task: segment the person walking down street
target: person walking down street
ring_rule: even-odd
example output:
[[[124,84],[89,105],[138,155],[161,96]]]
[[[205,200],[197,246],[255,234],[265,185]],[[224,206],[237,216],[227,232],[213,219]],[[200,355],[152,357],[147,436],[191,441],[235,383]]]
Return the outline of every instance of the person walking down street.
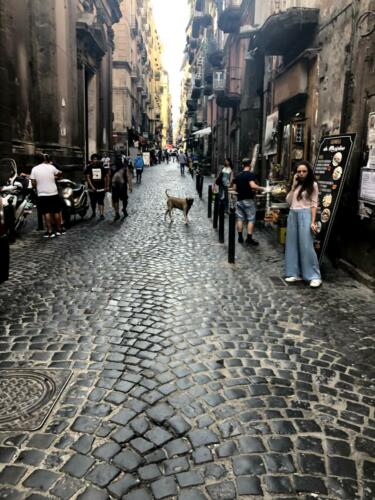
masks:
[[[142,179],[142,175],[144,167],[144,161],[141,153],[138,153],[136,158],[135,159],[134,164],[136,172],[136,183],[139,184],[141,183]]]
[[[184,176],[185,174],[185,168],[187,164],[187,157],[185,153],[181,150],[179,153],[178,157],[178,161],[180,165],[180,170],[181,176]]]
[[[114,220],[120,220],[119,207],[119,202],[122,201],[122,206],[123,218],[128,216],[127,210],[128,198],[128,188],[130,193],[132,190],[132,178],[130,170],[129,171],[127,160],[123,161],[119,155],[115,157],[114,165],[112,171],[112,201],[115,214]]]
[[[109,169],[105,168],[103,164],[100,161],[99,155],[93,154],[91,157],[91,161],[85,169],[85,175],[88,187],[92,211],[91,219],[96,217],[96,207],[98,204],[100,216],[100,220],[104,220],[104,204],[105,194],[108,190],[109,182]]]
[[[227,157],[224,161],[224,165],[220,173],[215,182],[219,189],[219,199],[223,202],[225,207],[225,211],[228,211],[229,200],[228,197],[228,188],[232,185],[234,176],[232,161]]]
[[[290,206],[287,224],[287,231],[285,257],[285,282],[290,283],[304,280],[310,282],[310,287],[314,288],[318,288],[322,283],[321,275],[317,256],[314,249],[313,236],[317,231],[316,217],[318,205],[318,196],[319,192],[317,183],[314,176],[312,167],[310,163],[306,161],[301,161],[297,166],[290,192],[287,195],[286,200]]]
[[[245,221],[247,224],[247,235],[246,244],[254,246],[258,246],[260,244],[253,238],[253,234],[256,216],[255,191],[264,191],[267,189],[258,185],[255,180],[255,175],[251,171],[251,160],[245,157],[242,162],[243,171],[235,177],[234,187],[237,192],[236,214],[238,237],[238,243],[244,243],[243,234],[243,226]]]
[[[63,173],[53,165],[52,165],[48,156],[49,155],[41,155],[39,159],[40,163],[32,169],[30,176],[33,186],[36,187],[38,198],[38,205],[42,214],[44,215],[47,228],[47,232],[45,233],[44,237],[51,239],[64,233],[62,229],[61,212],[61,204],[56,183],[56,179]],[[56,233],[52,229],[53,225],[56,227]]]

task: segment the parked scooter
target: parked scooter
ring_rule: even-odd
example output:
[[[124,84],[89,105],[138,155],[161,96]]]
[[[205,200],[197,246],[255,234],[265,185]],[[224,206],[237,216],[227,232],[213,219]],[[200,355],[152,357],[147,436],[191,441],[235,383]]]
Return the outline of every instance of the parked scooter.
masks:
[[[64,225],[69,228],[72,217],[78,215],[83,219],[89,209],[89,198],[87,189],[85,185],[76,183],[68,179],[62,179],[57,181],[59,193],[62,203],[62,210]]]
[[[31,181],[26,177],[18,175],[16,162],[12,159],[7,158],[0,160],[0,165],[1,177],[3,178],[2,185],[0,189],[4,210],[9,212],[9,228],[10,240],[14,241],[16,233],[20,230],[25,223],[27,216],[32,212],[33,204],[33,190]]]

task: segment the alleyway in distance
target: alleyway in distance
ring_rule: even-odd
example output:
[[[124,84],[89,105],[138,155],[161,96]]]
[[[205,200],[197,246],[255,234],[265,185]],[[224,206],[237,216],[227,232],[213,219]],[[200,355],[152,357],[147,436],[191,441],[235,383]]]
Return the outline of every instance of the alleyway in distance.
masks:
[[[206,202],[198,199],[190,175],[181,179],[176,163],[145,169],[142,185],[135,186],[129,202],[129,219],[113,224],[110,219],[77,223],[65,236],[46,242],[35,230],[26,234],[12,247],[11,279],[0,287],[0,489],[0,498],[12,499],[75,498],[93,500],[119,497],[129,500],[175,498],[183,500],[252,498],[279,499],[374,499],[375,490],[374,294],[342,272],[329,270],[321,289],[313,290],[302,285],[286,287],[282,281],[282,257],[267,231],[259,232],[260,248],[238,249],[236,266],[227,265],[226,248],[219,244],[206,215]],[[173,224],[164,223],[165,188],[175,195],[193,195],[195,199],[187,227],[180,212],[175,211]],[[41,380],[50,380],[48,392]],[[21,407],[26,414],[17,420]]]

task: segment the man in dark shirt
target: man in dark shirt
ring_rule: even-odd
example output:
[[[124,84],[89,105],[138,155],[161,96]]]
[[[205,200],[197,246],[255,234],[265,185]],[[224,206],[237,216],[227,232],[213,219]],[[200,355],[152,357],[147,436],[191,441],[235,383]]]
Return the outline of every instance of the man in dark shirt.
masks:
[[[255,181],[255,176],[251,171],[251,160],[245,157],[242,162],[243,171],[235,177],[234,187],[238,194],[237,196],[236,213],[238,237],[238,243],[244,243],[243,236],[243,225],[245,220],[247,223],[247,235],[246,244],[255,246],[259,245],[258,241],[253,239],[253,233],[256,216],[255,191],[262,191],[266,189],[257,185]]]
[[[92,210],[92,214],[91,218],[95,218],[96,214],[96,205],[98,204],[100,215],[100,220],[104,219],[104,206],[105,192],[108,191],[109,183],[109,174],[108,169],[106,169],[100,161],[99,155],[93,154],[91,157],[91,161],[85,169],[85,175],[88,187]]]

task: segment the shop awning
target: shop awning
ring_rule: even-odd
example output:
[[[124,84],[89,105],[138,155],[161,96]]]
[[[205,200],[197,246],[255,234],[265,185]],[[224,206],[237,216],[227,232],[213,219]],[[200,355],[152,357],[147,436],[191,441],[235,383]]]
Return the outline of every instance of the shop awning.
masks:
[[[197,131],[192,134],[193,135],[197,137],[203,137],[211,134],[212,130],[211,131],[211,127],[207,127]]]

